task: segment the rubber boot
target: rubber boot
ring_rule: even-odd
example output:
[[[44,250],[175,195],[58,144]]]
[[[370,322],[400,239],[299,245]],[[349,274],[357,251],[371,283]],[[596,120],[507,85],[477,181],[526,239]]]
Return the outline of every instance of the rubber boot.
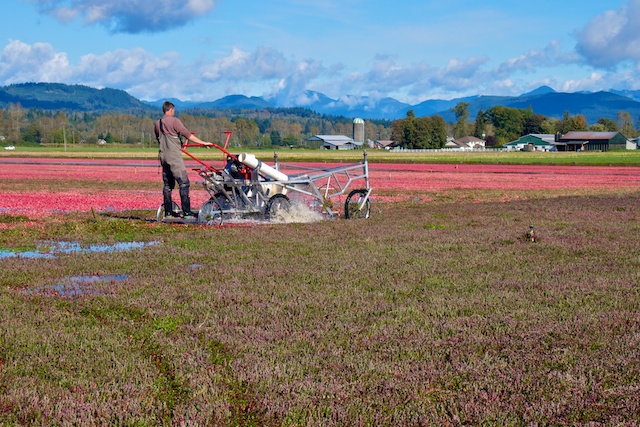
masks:
[[[189,191],[189,187],[188,185],[186,186],[180,186],[180,195],[182,208],[184,217],[193,217],[196,215],[195,214],[191,212],[190,203]]]
[[[163,203],[164,207],[165,217],[174,216],[177,214],[173,211],[173,204],[171,194],[172,193],[170,189],[163,189]]]

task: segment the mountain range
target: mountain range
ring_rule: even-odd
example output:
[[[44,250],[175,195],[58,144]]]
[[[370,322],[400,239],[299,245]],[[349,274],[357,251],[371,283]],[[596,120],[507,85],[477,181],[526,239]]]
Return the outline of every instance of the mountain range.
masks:
[[[517,96],[496,96],[478,95],[448,100],[434,99],[412,105],[390,98],[374,99],[370,97],[347,95],[335,100],[319,92],[306,91],[299,98],[305,100],[298,105],[286,105],[286,107],[303,107],[320,114],[353,118],[393,120],[406,117],[407,111],[412,110],[417,117],[439,115],[449,122],[455,121],[455,114],[450,110],[460,102],[467,102],[471,120],[475,117],[478,111],[497,106],[516,108],[530,108],[536,113],[559,119],[567,112],[571,115],[583,114],[590,125],[602,118],[616,120],[619,112],[627,112],[634,118],[640,117],[640,91],[628,91],[614,90],[595,92],[578,92],[572,93],[558,92],[545,85],[533,91]],[[69,85],[57,83],[24,83],[0,87],[0,107],[6,108],[12,104],[19,104],[24,108],[88,112],[157,112],[165,99],[153,101],[142,101],[119,89],[97,89],[81,85]],[[228,110],[282,108],[277,98],[248,97],[243,95],[230,95],[210,102],[198,102],[170,99],[180,110]]]

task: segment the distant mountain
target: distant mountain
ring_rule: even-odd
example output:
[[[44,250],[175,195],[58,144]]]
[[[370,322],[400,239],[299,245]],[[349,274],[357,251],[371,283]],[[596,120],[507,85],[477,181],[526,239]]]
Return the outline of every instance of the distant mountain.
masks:
[[[632,117],[640,117],[640,102],[628,97],[609,92],[583,93],[564,93],[552,91],[536,91],[516,97],[493,97],[483,96],[470,100],[468,109],[473,118],[481,108],[484,111],[495,106],[502,106],[521,109],[531,108],[533,112],[554,118],[561,119],[566,111],[571,115],[583,114],[589,124],[595,123],[601,118],[617,119],[617,115],[621,111],[629,112]],[[440,115],[447,121],[455,121],[455,114],[449,110],[443,110],[434,114]]]
[[[372,119],[384,119],[393,120],[399,115],[397,113],[409,105],[388,97],[380,99],[376,99],[365,96],[346,95],[337,99],[333,99],[319,92],[308,90],[294,97],[293,106],[291,97],[284,99],[278,96],[265,99],[274,107],[302,107],[307,108],[317,113],[335,116],[356,117]]]
[[[229,95],[214,101],[208,102],[183,101],[173,98],[160,99],[155,101],[147,102],[150,105],[156,106],[160,109],[165,101],[171,101],[179,110],[190,109],[262,109],[272,107],[274,106],[272,104],[260,97],[247,97],[243,95]]]
[[[162,106],[165,101],[169,101],[173,103],[177,109],[183,109],[196,108],[201,103],[190,101],[182,101],[176,98],[167,98],[154,101],[142,101],[151,106],[157,107],[158,110],[161,110]]]
[[[637,101],[640,101],[640,90],[618,90],[610,89],[609,92],[622,96],[630,98]]]
[[[421,103],[411,106],[406,107],[398,113],[402,113],[402,117],[406,117],[407,110],[413,110],[416,117],[429,116],[436,114],[442,114],[443,111],[447,111],[452,108],[453,108],[460,102],[465,102],[469,103],[479,97],[467,97],[463,98],[459,98],[450,100],[427,100]],[[471,112],[474,110],[468,110]]]
[[[532,108],[534,112],[552,117],[561,118],[565,111],[568,111],[571,115],[580,114],[584,115],[589,123],[595,123],[599,118],[606,117],[616,120],[619,111],[626,111],[636,118],[640,115],[640,102],[634,100],[630,98],[608,92],[601,91],[594,93],[558,93],[558,92],[535,96],[515,98],[505,105],[515,108]]]
[[[398,118],[398,113],[410,105],[388,97],[377,100],[366,96],[361,96],[347,95],[335,100],[330,98],[325,95],[318,92],[306,91],[305,95],[307,99],[311,99],[314,101],[303,106],[322,114],[337,116],[356,117],[371,119],[385,119],[392,120]]]
[[[91,111],[99,112],[118,111],[144,111],[150,109],[149,105],[143,103],[122,90],[108,88],[102,89],[97,89],[81,85],[70,85],[55,83],[24,83],[11,85],[0,88],[0,107],[6,108],[11,104],[19,104],[24,108],[37,108],[46,110]]]
[[[181,110],[211,110],[222,109],[229,110],[278,108],[283,107],[303,107],[320,114],[355,118],[392,120],[404,118],[410,109],[417,117],[439,115],[449,122],[454,122],[455,116],[451,110],[460,102],[469,103],[470,119],[474,118],[479,110],[485,111],[495,106],[502,106],[514,108],[530,108],[536,113],[559,119],[567,112],[571,115],[583,114],[591,125],[601,118],[616,120],[620,111],[628,112],[634,118],[640,118],[640,91],[618,91],[614,90],[591,93],[586,92],[570,93],[557,92],[548,86],[543,86],[530,92],[517,96],[473,96],[448,100],[434,99],[411,105],[389,98],[380,99],[364,96],[346,95],[335,100],[319,92],[305,91],[294,96],[287,94],[287,99],[276,97],[272,98],[250,97],[242,95],[231,95],[208,102],[183,101],[178,99],[169,99]],[[19,104],[24,108],[35,108],[51,110],[106,112],[158,112],[165,99],[147,102],[140,101],[124,91],[115,89],[96,89],[81,85],[69,85],[54,83],[25,83],[0,87],[0,107],[5,108],[12,104]]]
[[[272,107],[274,106],[260,97],[247,97],[243,95],[229,95],[212,102],[200,103],[194,108],[215,109],[262,109]]]
[[[545,95],[551,93],[555,93],[556,91],[550,87],[548,86],[542,86],[530,92],[520,95],[524,97],[528,96],[543,95]]]

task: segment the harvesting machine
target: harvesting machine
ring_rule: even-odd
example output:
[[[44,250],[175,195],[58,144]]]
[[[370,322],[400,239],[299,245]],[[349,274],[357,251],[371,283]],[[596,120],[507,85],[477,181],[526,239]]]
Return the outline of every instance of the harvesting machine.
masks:
[[[323,168],[306,165],[278,163],[277,153],[274,153],[274,165],[270,166],[248,153],[234,154],[228,151],[231,132],[227,131],[224,146],[213,143],[212,147],[222,152],[224,156],[224,166],[217,168],[203,161],[186,149],[201,145],[188,143],[182,147],[183,153],[199,164],[200,168],[194,169],[202,179],[202,184],[210,197],[201,207],[197,220],[198,224],[220,225],[231,218],[260,218],[272,220],[284,217],[291,209],[293,203],[302,203],[327,218],[335,218],[340,216],[342,212],[334,209],[342,203],[335,203],[345,194],[343,214],[345,218],[368,218],[370,214],[370,197],[372,189],[369,180],[367,153],[363,151],[363,161],[330,168]],[[157,213],[158,221],[164,221],[164,207],[160,206]],[[174,211],[179,212],[179,207],[174,203]]]

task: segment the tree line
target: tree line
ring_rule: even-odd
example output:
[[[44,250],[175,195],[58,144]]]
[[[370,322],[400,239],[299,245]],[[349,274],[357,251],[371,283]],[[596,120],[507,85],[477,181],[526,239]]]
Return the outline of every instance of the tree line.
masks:
[[[485,111],[479,110],[474,121],[470,121],[469,103],[461,102],[451,109],[456,119],[454,123],[445,123],[441,116],[416,117],[412,109],[408,111],[406,118],[391,122],[391,136],[398,146],[409,149],[436,149],[445,147],[447,135],[455,139],[467,136],[474,136],[485,141],[488,147],[506,144],[528,134],[555,134],[559,132],[563,134],[572,131],[619,132],[628,138],[638,137],[639,133],[633,126],[633,120],[629,112],[620,111],[616,121],[606,118],[600,118],[596,123],[589,125],[583,114],[573,115],[566,111],[561,120],[534,113],[531,108],[523,109],[500,106],[491,107]]]
[[[431,149],[444,147],[448,136],[456,138],[472,135],[486,141],[486,146],[499,146],[529,134],[552,134],[573,131],[618,131],[628,138],[637,137],[638,133],[628,112],[620,111],[616,121],[606,118],[599,119],[596,123],[588,124],[584,116],[565,113],[562,119],[551,118],[526,109],[498,106],[478,111],[474,121],[470,120],[469,103],[461,102],[451,109],[455,116],[455,122],[447,123],[440,115],[418,117],[409,109],[405,118],[397,120],[365,120],[365,138],[373,140],[392,140],[399,146],[410,149]],[[156,144],[153,128],[161,113],[95,113],[26,109],[14,104],[0,111],[0,137],[4,144],[94,144],[99,142],[148,146]],[[262,147],[283,146],[317,148],[306,141],[313,135],[342,135],[353,136],[353,120],[345,117],[321,115],[304,108],[275,108],[271,109],[225,110],[186,110],[178,115],[185,125],[205,141],[222,142],[226,131],[233,131],[231,144],[238,147]]]
[[[486,140],[489,145],[501,145],[515,140],[525,135],[532,134],[555,134],[559,132],[563,134],[572,131],[619,132],[628,138],[638,137],[638,132],[633,125],[633,120],[630,114],[624,111],[618,112],[617,121],[606,118],[601,118],[595,123],[589,124],[583,114],[572,115],[566,110],[561,120],[534,113],[531,108],[521,109],[499,106],[495,106],[484,111],[479,110],[474,123],[468,120],[468,103],[460,102],[451,110],[455,113],[456,121],[453,125],[453,136],[456,138],[461,136],[470,135]]]
[[[119,113],[53,112],[47,110],[27,109],[12,104],[8,108],[0,109],[0,136],[4,143],[33,145],[42,144],[95,144],[99,142],[151,146],[157,143],[154,132],[154,123],[162,114],[135,113],[131,114]],[[241,147],[260,147],[285,146],[308,147],[308,137],[320,134],[334,134],[353,135],[353,120],[345,117],[321,115],[304,108],[276,108],[272,109],[232,111],[226,110],[185,110],[177,115],[188,129],[204,140],[218,143],[224,141],[224,132],[232,131],[231,145]],[[366,120],[365,125],[365,135],[371,139],[390,139],[390,122],[383,120]]]

